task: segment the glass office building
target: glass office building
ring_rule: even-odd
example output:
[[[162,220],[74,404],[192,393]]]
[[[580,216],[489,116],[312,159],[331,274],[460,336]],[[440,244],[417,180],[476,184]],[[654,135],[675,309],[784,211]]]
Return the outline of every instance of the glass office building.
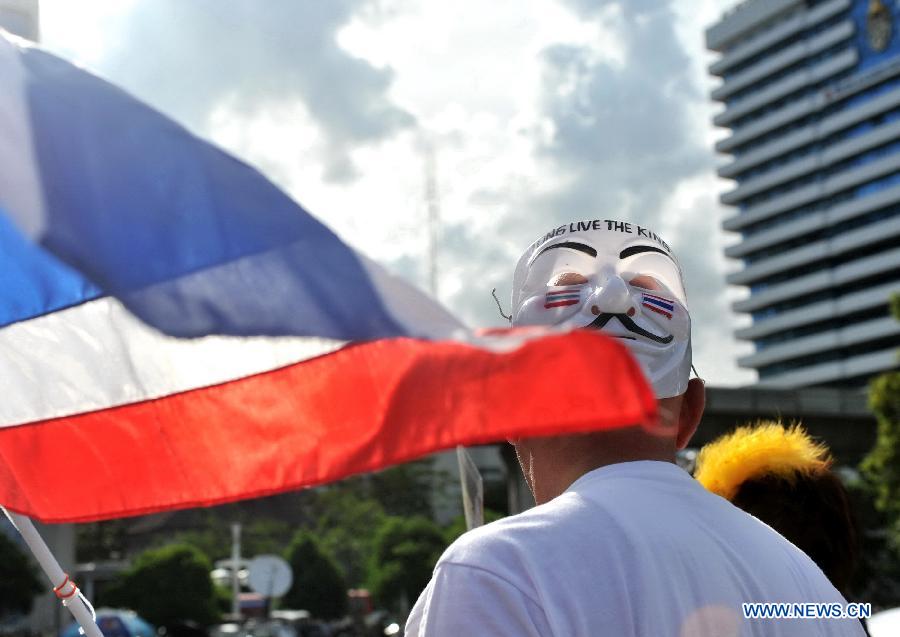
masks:
[[[733,210],[722,223],[726,230],[740,234],[740,241],[726,250],[727,257],[740,260],[744,267],[728,277],[730,284],[749,287],[749,297],[734,304],[735,311],[752,315],[752,326],[737,330],[737,338],[754,342],[755,352],[739,359],[740,366],[757,370],[761,386],[788,388],[811,386],[862,386],[872,375],[897,367],[900,344],[900,324],[889,315],[889,297],[900,290],[900,9],[895,0],[747,0],[727,13],[706,31],[707,47],[721,54],[710,67],[710,73],[723,79],[711,97],[725,106],[713,119],[716,125],[730,130],[716,145],[717,151],[728,156],[717,172],[735,183],[720,199]]]

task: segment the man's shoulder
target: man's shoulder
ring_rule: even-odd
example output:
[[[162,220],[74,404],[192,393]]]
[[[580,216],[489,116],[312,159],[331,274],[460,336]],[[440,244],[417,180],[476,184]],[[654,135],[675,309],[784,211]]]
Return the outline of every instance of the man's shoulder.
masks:
[[[446,563],[482,565],[500,560],[505,563],[514,562],[523,555],[532,555],[544,545],[557,545],[578,521],[580,504],[575,494],[564,494],[547,503],[534,507],[524,512],[504,518],[465,533],[454,541],[441,558],[440,562]]]

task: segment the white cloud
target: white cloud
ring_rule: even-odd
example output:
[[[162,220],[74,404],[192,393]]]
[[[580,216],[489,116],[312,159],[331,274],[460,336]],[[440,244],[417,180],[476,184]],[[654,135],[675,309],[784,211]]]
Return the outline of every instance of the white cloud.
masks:
[[[697,299],[695,348],[699,370],[725,384],[753,380],[733,364],[740,347],[731,340],[730,292],[724,285],[722,211],[715,196],[725,185],[713,175],[711,112],[706,71],[710,58],[698,26],[714,21],[729,2],[702,0],[686,4],[659,0],[457,0],[316,0],[260,3],[239,0],[181,2],[134,0],[127,4],[78,3],[78,12],[65,0],[43,0],[44,32],[48,46],[95,68],[257,166],[350,242],[424,287],[427,243],[423,139],[434,141],[443,228],[439,258],[441,299],[472,324],[502,324],[489,290],[496,286],[506,306],[513,263],[528,243],[559,220],[589,216],[638,218],[666,234],[687,259],[689,293]]]
[[[112,3],[102,0],[82,0],[75,2],[68,0],[40,0],[40,28],[43,45],[71,60],[87,67],[95,67],[108,53],[121,31],[121,22],[134,8],[135,0],[122,0]]]
[[[272,105],[301,101],[309,115],[328,137],[328,144],[321,148],[322,174],[328,181],[345,182],[357,174],[348,153],[357,145],[376,142],[414,124],[414,118],[385,97],[394,76],[390,68],[378,68],[342,49],[336,41],[336,33],[358,13],[368,7],[371,0],[332,0],[325,2],[270,0],[262,4],[253,0],[138,0],[125,13],[96,13],[106,28],[91,35],[104,44],[102,56],[92,52],[90,61],[101,73],[201,134],[209,134],[209,115],[224,102],[230,104],[236,112],[250,118]],[[97,10],[97,5],[87,4],[84,11]],[[63,37],[63,45],[71,46],[72,38]],[[45,38],[52,42],[53,30]]]

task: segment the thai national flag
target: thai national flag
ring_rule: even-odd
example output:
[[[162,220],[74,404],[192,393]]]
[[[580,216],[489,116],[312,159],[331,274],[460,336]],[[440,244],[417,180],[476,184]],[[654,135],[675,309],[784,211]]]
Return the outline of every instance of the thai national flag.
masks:
[[[567,306],[578,304],[580,300],[581,288],[577,287],[570,287],[548,291],[546,294],[544,307],[547,309],[551,308]]]
[[[666,316],[666,318],[671,319],[675,308],[673,301],[660,296],[644,293],[642,295],[642,306],[652,311]]]
[[[99,78],[0,32],[0,425],[0,504],[46,521],[83,521],[235,500],[333,480],[457,445],[645,422],[655,415],[655,400],[634,362],[618,344],[595,334],[576,333],[532,340],[517,335],[478,339],[440,306],[354,251],[255,170],[201,140]],[[605,392],[597,392],[596,378],[603,376]]]

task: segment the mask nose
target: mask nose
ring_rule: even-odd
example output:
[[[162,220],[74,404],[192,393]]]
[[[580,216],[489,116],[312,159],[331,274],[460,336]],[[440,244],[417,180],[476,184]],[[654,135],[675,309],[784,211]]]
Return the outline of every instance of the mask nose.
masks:
[[[598,291],[592,300],[593,305],[597,307],[601,313],[623,314],[632,308],[632,298],[627,286],[621,277],[617,275],[613,275],[608,278],[599,292]]]

